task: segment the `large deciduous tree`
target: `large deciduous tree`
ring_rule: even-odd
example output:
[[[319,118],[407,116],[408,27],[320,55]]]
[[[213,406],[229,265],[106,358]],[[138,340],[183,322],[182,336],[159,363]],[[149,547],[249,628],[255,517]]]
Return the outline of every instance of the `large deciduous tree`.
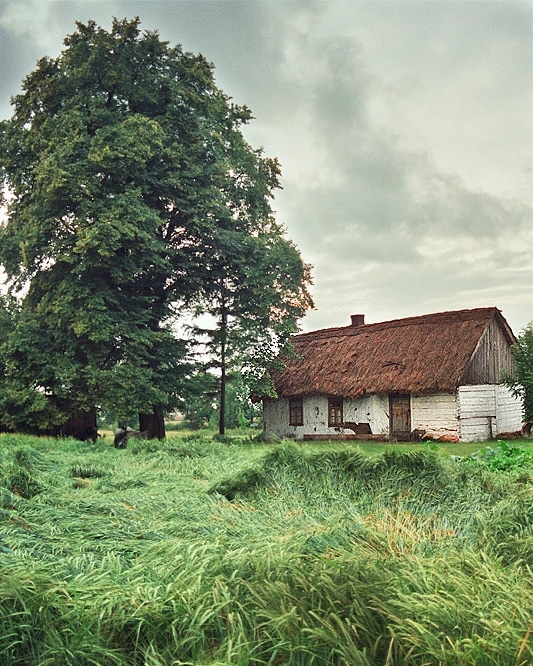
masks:
[[[21,298],[20,312],[4,346],[5,384],[9,385],[14,404],[3,407],[17,413],[17,419],[35,418],[34,402],[40,406],[39,428],[55,425],[74,410],[91,411],[98,403],[119,414],[135,409],[150,436],[164,437],[163,412],[176,404],[182,387],[184,350],[171,325],[187,308],[200,307],[219,316],[223,351],[230,321],[257,341],[283,338],[311,303],[308,292],[309,274],[298,253],[274,220],[269,203],[279,178],[279,164],[248,145],[241,131],[252,115],[246,107],[236,105],[214,85],[213,66],[203,58],[161,41],[157,33],[141,32],[139,19],[114,21],[109,32],[89,21],[65,39],[65,48],[57,59],[43,58],[23,83],[23,92],[14,98],[14,116],[0,124],[0,160],[7,219],[0,233],[0,257],[12,292]]]

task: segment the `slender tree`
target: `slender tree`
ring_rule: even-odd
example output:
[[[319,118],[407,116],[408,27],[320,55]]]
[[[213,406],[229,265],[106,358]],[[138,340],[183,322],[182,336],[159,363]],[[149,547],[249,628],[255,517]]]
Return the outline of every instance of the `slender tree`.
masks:
[[[297,322],[313,303],[306,287],[310,282],[309,268],[302,260],[295,246],[284,237],[281,229],[270,219],[270,224],[255,234],[241,239],[237,234],[234,243],[230,242],[231,233],[224,232],[226,249],[222,257],[210,258],[208,263],[211,268],[211,279],[205,282],[198,294],[200,301],[196,313],[211,314],[215,326],[196,329],[202,338],[207,336],[206,352],[212,365],[219,372],[219,434],[223,435],[225,431],[226,401],[226,385],[231,373],[243,375],[251,390],[264,379],[265,369],[274,363],[280,350],[297,330]]]
[[[100,403],[116,413],[135,408],[151,437],[164,437],[163,413],[176,403],[184,379],[179,365],[185,354],[171,327],[177,315],[192,304],[220,302],[219,273],[238,271],[238,278],[229,282],[229,292],[241,291],[242,280],[251,277],[235,258],[246,255],[249,239],[281,238],[281,231],[272,221],[269,200],[278,183],[279,165],[245,143],[241,127],[252,118],[248,108],[235,105],[214,85],[213,66],[203,58],[161,41],[157,33],[141,32],[138,19],[114,21],[109,32],[89,21],[65,39],[65,48],[57,59],[43,58],[25,80],[22,93],[14,98],[13,118],[0,124],[0,162],[8,221],[0,232],[0,261],[7,273],[12,293],[23,293],[21,313],[6,349],[9,369],[6,380],[19,387],[19,418],[24,418],[20,406],[36,400],[52,411],[49,420],[54,422],[73,410],[91,410]],[[299,268],[301,302],[298,309],[301,315],[309,301],[304,274]],[[243,313],[245,299],[229,298]],[[251,314],[256,303],[248,299]]]

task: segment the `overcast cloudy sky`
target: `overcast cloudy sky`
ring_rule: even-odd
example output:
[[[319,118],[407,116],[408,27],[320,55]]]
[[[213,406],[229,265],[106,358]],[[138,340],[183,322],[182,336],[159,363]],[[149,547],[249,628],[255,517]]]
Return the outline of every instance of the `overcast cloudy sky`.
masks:
[[[283,188],[274,201],[277,215],[306,261],[313,264],[315,310],[304,318],[303,330],[348,324],[350,313],[365,313],[367,323],[445,310],[490,306],[500,307],[516,334],[533,319],[533,0],[320,0],[0,0],[0,118],[10,117],[9,100],[42,55],[58,56],[65,36],[75,30],[75,21],[93,19],[108,29],[112,18],[140,17],[143,29],[158,30],[162,38],[204,55],[215,64],[217,84],[238,103],[250,106],[256,118],[245,132],[253,148],[264,147],[267,156],[278,156],[283,168]]]

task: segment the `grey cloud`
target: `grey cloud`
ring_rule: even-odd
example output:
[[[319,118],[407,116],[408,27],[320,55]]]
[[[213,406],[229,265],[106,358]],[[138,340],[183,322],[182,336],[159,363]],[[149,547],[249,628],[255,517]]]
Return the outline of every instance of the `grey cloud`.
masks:
[[[20,92],[22,81],[29,72],[27,62],[35,64],[34,49],[28,38],[13,35],[8,32],[0,33],[0,61],[2,65],[2,75],[0,79],[0,118],[7,117],[11,114],[10,98]]]
[[[526,203],[494,196],[484,192],[470,190],[457,176],[429,171],[419,175],[419,184],[415,186],[412,219],[414,228],[419,232],[426,230],[438,231],[443,235],[454,237],[466,236],[479,240],[488,237],[494,241],[511,233],[519,235],[531,231],[531,209]]]
[[[366,97],[366,88],[368,84],[368,78],[358,56],[359,49],[354,41],[346,38],[342,38],[319,43],[315,47],[318,51],[321,64],[319,71],[312,73],[311,93],[310,97],[312,112],[317,122],[336,134],[349,133],[354,129],[359,132],[366,124],[367,118]]]
[[[476,307],[505,305],[504,312],[516,332],[533,318],[531,310],[531,271],[529,267],[513,275],[506,271],[506,260],[511,258],[502,256],[500,265],[477,263],[466,265],[456,257],[450,256],[443,261],[435,261],[429,257],[421,264],[414,267],[407,264],[395,264],[391,262],[383,262],[360,267],[355,261],[350,269],[343,270],[340,279],[318,274],[326,286],[324,294],[327,308],[320,308],[306,317],[306,330],[327,326],[349,324],[349,314],[359,312],[366,313],[368,323],[443,310]],[[524,312],[529,312],[529,319],[524,319]]]
[[[108,27],[112,17],[141,17],[143,29],[158,29],[162,37],[213,60],[217,82],[236,102],[250,106],[257,119],[245,130],[251,144],[280,159],[284,175],[274,203],[279,218],[301,250],[305,260],[314,263],[314,294],[318,309],[304,320],[305,329],[346,324],[351,312],[365,311],[369,322],[459,307],[500,306],[516,330],[533,318],[533,272],[531,268],[532,195],[531,166],[533,155],[533,60],[531,24],[533,8],[530,2],[457,1],[341,1],[226,0],[222,2],[169,0],[55,1],[4,0],[1,22],[2,114],[16,81],[32,69],[39,56],[58,54],[63,37],[74,30],[74,20],[91,18]],[[34,6],[40,18],[17,27],[11,18]]]
[[[0,8],[0,118],[10,117],[11,111],[9,99],[20,92],[22,80],[34,69],[38,60],[45,56],[57,57],[63,48],[63,41],[67,34],[73,33],[76,28],[75,21],[86,21],[92,18],[102,25],[109,27],[117,5],[114,0],[108,0],[104,3],[93,0],[48,1],[44,0],[4,0]]]

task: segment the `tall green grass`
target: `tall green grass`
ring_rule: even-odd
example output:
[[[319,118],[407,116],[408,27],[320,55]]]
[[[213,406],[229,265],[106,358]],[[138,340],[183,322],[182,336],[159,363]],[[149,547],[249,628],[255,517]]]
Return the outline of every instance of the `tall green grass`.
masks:
[[[354,446],[308,447],[283,443],[272,446],[217,442],[205,437],[170,438],[161,442],[137,441],[120,451],[104,440],[93,444],[9,436],[0,436],[0,653],[5,665],[79,665],[309,666],[318,665],[525,665],[533,662],[533,467],[526,455],[520,466],[494,470],[481,456],[456,460],[424,447],[388,450],[371,458]]]

